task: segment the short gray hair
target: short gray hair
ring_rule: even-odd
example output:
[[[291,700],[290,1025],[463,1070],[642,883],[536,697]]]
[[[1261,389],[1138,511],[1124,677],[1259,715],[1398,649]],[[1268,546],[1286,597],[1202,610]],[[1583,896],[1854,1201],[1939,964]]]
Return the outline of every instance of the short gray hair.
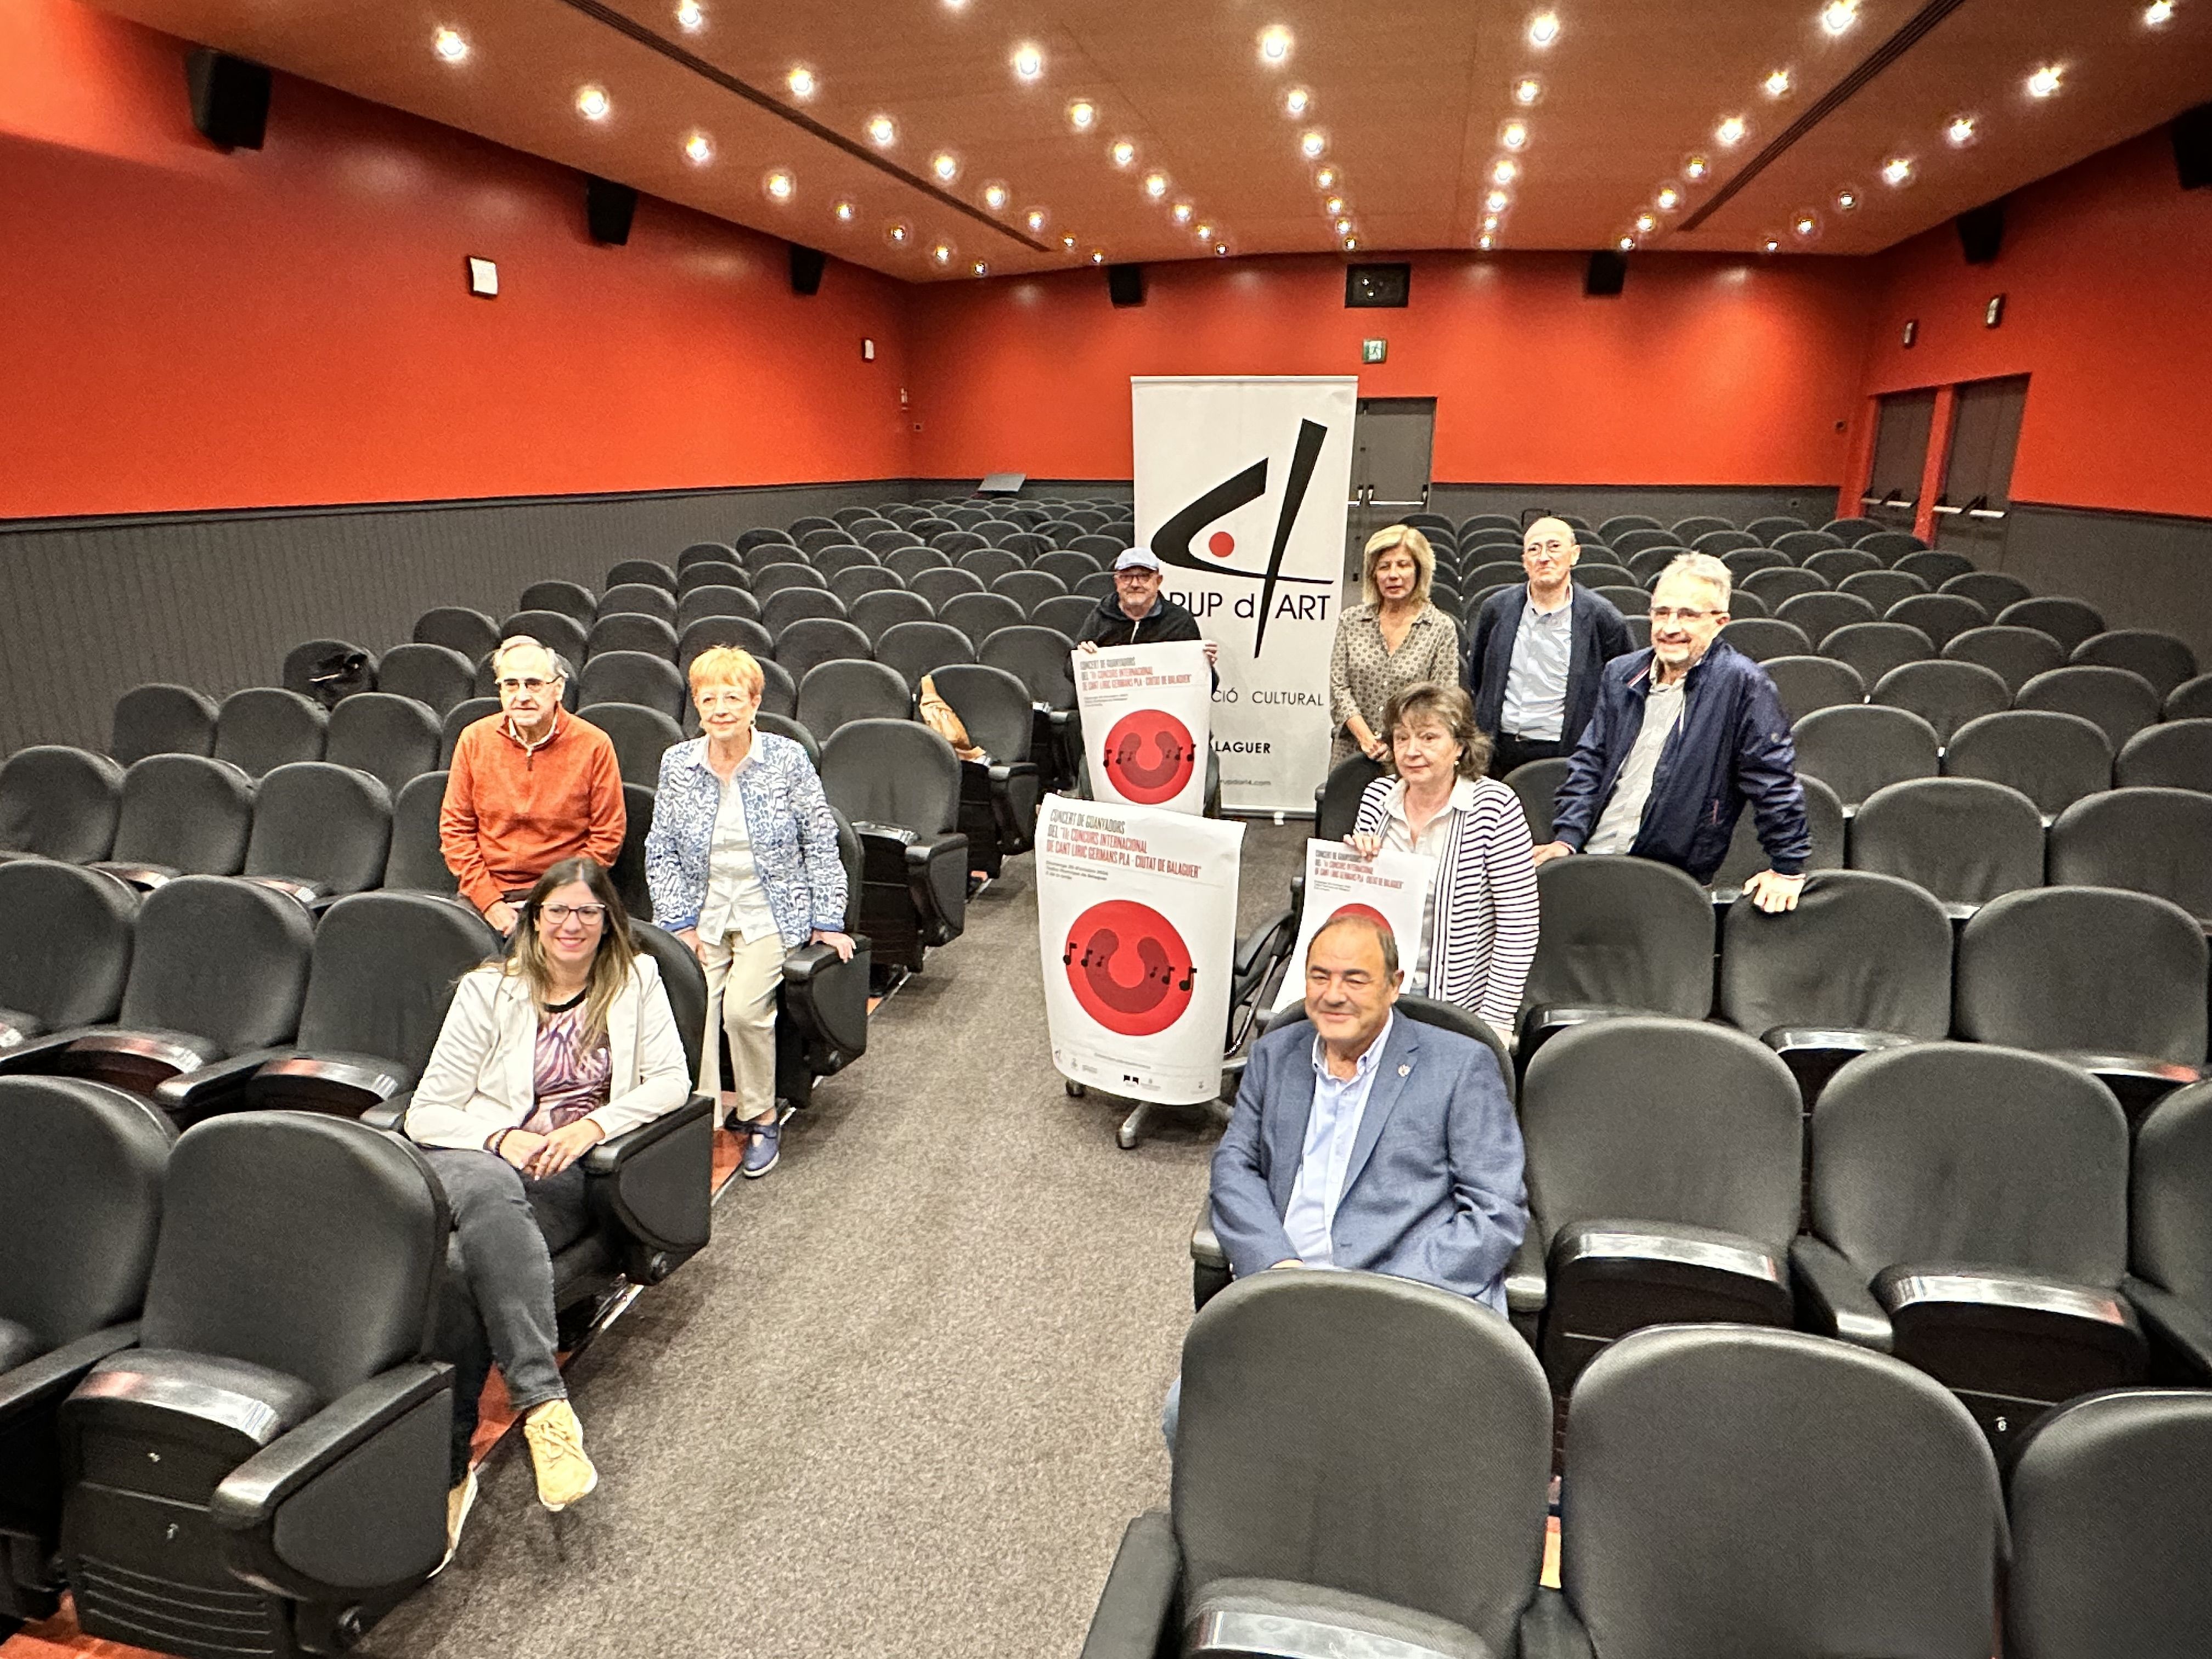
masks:
[[[1660,580],[1678,574],[1697,578],[1712,586],[1717,596],[1717,608],[1724,611],[1728,609],[1732,592],[1732,574],[1721,558],[1702,552],[1687,552],[1676,556],[1662,571]]]
[[[544,653],[551,665],[554,678],[566,681],[570,676],[569,665],[560,654],[533,636],[518,634],[502,640],[491,654],[490,665],[495,680],[500,675],[502,659],[514,648],[535,648]]]

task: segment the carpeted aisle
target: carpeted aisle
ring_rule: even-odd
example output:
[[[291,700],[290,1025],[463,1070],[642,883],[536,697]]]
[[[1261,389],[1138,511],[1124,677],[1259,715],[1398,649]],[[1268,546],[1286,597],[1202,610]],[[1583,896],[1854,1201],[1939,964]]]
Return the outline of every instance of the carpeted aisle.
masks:
[[[1188,1239],[1216,1131],[1200,1114],[1170,1114],[1139,1150],[1116,1149],[1113,1103],[1067,1098],[1051,1066],[1042,1012],[1032,860],[1024,856],[970,907],[967,933],[877,1012],[867,1056],[818,1091],[816,1107],[787,1132],[780,1169],[726,1195],[710,1249],[635,1306],[571,1370],[573,1394],[603,1480],[598,1492],[558,1522],[539,1510],[519,1438],[494,1458],[459,1559],[447,1573],[381,1624],[361,1651],[388,1659],[657,1652],[848,1659],[1023,1659],[1076,1653],[1122,1526],[1167,1492],[1157,1414],[1189,1314]],[[1246,924],[1281,899],[1303,851],[1304,826],[1249,826],[1242,908]]]

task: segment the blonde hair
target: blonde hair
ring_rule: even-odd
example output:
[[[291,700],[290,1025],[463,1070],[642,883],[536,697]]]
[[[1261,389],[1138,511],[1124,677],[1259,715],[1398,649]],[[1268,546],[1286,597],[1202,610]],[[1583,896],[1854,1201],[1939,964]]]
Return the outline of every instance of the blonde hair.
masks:
[[[538,878],[522,903],[502,969],[504,975],[522,979],[540,1011],[547,1006],[550,976],[536,925],[542,904],[553,891],[572,883],[583,883],[605,908],[599,941],[586,981],[582,1036],[586,1047],[595,1045],[606,1033],[611,1006],[632,976],[635,953],[627,913],[606,870],[590,859],[574,858],[556,862]]]
[[[704,650],[693,660],[689,672],[689,686],[695,697],[707,684],[733,685],[757,696],[764,689],[764,674],[757,660],[749,653],[735,647],[718,646]]]
[[[1659,580],[1663,581],[1668,575],[1681,574],[1705,581],[1714,588],[1717,597],[1717,610],[1728,611],[1732,592],[1732,574],[1720,558],[1706,553],[1687,552],[1676,556],[1662,569]],[[1659,582],[1655,582],[1653,587],[1655,592]]]
[[[1412,601],[1417,607],[1428,602],[1435,563],[1434,553],[1426,537],[1419,530],[1399,524],[1377,532],[1365,544],[1361,576],[1363,599],[1370,605],[1380,605],[1382,600],[1374,572],[1382,555],[1402,549],[1412,557],[1417,571]]]

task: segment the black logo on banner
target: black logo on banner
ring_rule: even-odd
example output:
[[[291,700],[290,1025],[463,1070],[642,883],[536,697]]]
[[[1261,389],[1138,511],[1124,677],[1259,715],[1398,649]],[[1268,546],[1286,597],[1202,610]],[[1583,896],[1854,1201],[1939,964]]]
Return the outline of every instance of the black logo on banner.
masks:
[[[1280,569],[1291,533],[1301,509],[1328,428],[1308,418],[1301,422],[1265,570],[1243,569],[1222,562],[1237,552],[1234,537],[1225,530],[1217,532],[1207,545],[1212,559],[1201,558],[1191,546],[1193,538],[1206,526],[1266,495],[1269,462],[1264,458],[1200,495],[1167,520],[1152,538],[1151,550],[1166,565],[1255,580],[1261,584],[1254,647],[1255,657],[1260,653],[1278,585],[1286,583],[1328,587],[1337,586],[1337,577],[1310,578],[1281,575]]]

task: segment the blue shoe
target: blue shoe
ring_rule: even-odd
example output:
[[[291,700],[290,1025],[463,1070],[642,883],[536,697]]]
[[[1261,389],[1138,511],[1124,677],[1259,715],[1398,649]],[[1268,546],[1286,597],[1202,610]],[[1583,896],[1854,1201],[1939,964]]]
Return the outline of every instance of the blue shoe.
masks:
[[[781,1127],[779,1120],[772,1118],[763,1121],[742,1123],[737,1127],[746,1137],[742,1163],[742,1173],[748,1179],[760,1178],[770,1172],[779,1162]]]

